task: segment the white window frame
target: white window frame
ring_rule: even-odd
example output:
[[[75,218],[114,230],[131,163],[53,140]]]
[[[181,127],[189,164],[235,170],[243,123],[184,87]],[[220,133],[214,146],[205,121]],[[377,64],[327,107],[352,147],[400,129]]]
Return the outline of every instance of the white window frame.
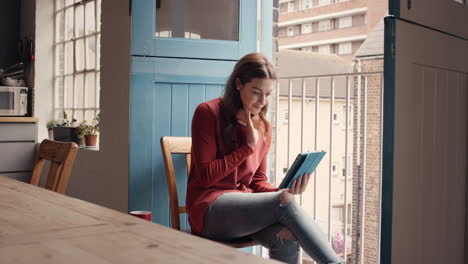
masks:
[[[318,2],[318,6],[324,6],[329,5],[331,4],[331,0],[319,0]]]
[[[302,51],[307,52],[312,52],[312,47],[310,46],[306,47],[301,48]]]
[[[293,26],[289,26],[288,28],[287,26],[287,36],[294,36],[294,27]]]
[[[301,24],[301,34],[307,34],[312,33],[312,23],[304,23],[306,24]]]
[[[70,122],[73,118],[77,119],[76,124],[85,120],[90,124],[99,113],[100,73],[100,50],[101,28],[100,20],[101,12],[101,0],[87,0],[85,1],[54,1],[54,30],[55,34],[53,47],[54,51],[54,92],[53,105],[54,119],[62,120],[65,111]],[[78,21],[84,25],[77,24],[77,13],[83,15],[83,21]],[[81,57],[83,68],[78,68],[78,56]],[[94,54],[90,52],[94,49]],[[91,27],[94,22],[94,28]],[[74,61],[70,64],[71,59]]]
[[[320,45],[318,48],[318,53],[321,54],[330,54],[331,49],[330,46],[331,45]]]
[[[294,12],[295,10],[295,5],[294,1],[290,1],[289,3],[288,1],[288,12]]]
[[[352,16],[347,16],[345,17],[340,17],[338,20],[338,26],[341,30],[343,28],[348,28],[352,27]]]
[[[352,54],[352,44],[353,43],[349,42],[338,43],[338,53],[339,55],[343,55]]]
[[[320,32],[327,31],[331,30],[331,20],[323,20],[318,22],[318,31]]]
[[[312,0],[303,0],[303,9],[308,9],[313,7],[313,3]]]

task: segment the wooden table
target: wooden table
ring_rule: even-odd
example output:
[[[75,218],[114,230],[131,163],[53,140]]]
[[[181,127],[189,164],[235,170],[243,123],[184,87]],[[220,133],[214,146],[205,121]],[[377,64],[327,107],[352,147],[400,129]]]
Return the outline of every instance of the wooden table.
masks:
[[[62,195],[37,187],[4,177],[0,177],[0,263],[130,263],[143,263],[147,264],[162,263],[280,263],[275,261],[255,256],[215,242],[181,232],[94,204]]]

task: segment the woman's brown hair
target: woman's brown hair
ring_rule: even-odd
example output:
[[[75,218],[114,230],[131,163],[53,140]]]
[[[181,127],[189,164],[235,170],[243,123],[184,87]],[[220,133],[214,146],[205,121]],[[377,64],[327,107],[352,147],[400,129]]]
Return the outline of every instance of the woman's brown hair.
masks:
[[[265,79],[277,79],[276,73],[274,67],[262,53],[250,53],[241,58],[236,64],[226,84],[224,94],[222,98],[222,105],[224,118],[226,122],[226,127],[224,128],[223,135],[224,141],[229,148],[232,149],[237,145],[236,138],[236,133],[238,126],[236,115],[243,107],[239,92],[236,85],[236,79],[240,79],[242,86],[256,78]],[[261,131],[265,138],[270,128],[270,123],[267,119],[268,103],[260,111],[259,116],[265,126],[257,126],[255,127]]]

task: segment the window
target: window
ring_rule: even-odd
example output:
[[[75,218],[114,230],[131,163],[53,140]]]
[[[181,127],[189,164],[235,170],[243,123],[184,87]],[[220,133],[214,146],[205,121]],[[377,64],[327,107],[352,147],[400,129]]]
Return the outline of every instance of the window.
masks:
[[[347,42],[345,43],[339,43],[338,48],[338,54],[341,55],[351,54],[352,52],[352,46],[351,42]]]
[[[323,46],[319,46],[318,51],[319,54],[330,54],[330,45],[321,45]]]
[[[329,0],[319,0],[318,2],[318,6],[323,6],[331,4],[331,1]]]
[[[312,52],[312,47],[304,47],[300,49],[303,51],[308,52]]]
[[[352,27],[352,17],[350,16],[346,17],[343,17],[339,18],[339,28],[347,28]]]
[[[307,24],[302,24],[301,27],[301,34],[307,34],[312,32],[312,24],[310,23],[305,23]]]
[[[318,23],[318,30],[319,32],[324,31],[332,30],[331,29],[331,21],[329,20],[323,20]]]
[[[295,5],[293,1],[289,2],[288,3],[288,12],[294,12],[295,10]]]
[[[303,0],[303,9],[313,8],[312,7],[312,0]]]
[[[100,41],[101,37],[100,30],[101,0],[73,1],[55,1],[55,14],[54,62],[54,102],[53,107],[55,119],[62,120],[64,111],[67,115],[69,120],[74,117],[78,122],[85,120],[90,124],[97,115],[99,111],[100,73]]]
[[[294,36],[294,27],[288,27],[287,30],[287,36]]]

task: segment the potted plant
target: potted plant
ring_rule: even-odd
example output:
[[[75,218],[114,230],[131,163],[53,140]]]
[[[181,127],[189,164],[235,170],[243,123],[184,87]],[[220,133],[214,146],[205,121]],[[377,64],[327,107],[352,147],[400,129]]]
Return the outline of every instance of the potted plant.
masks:
[[[68,142],[74,142],[79,145],[80,141],[79,140],[79,131],[78,127],[75,126],[77,120],[73,117],[72,118],[71,123],[68,119],[66,112],[64,110],[63,114],[63,118],[64,117],[61,123],[57,123],[53,128],[53,137],[55,141]]]
[[[53,132],[53,128],[58,125],[60,121],[53,119],[54,120],[49,120],[46,125],[48,132],[48,137],[50,140],[54,140]]]
[[[97,144],[97,134],[100,130],[99,119],[99,115],[94,118],[92,123],[88,124],[86,120],[85,120],[79,124],[79,137],[82,138],[84,137],[86,147],[95,147]]]

